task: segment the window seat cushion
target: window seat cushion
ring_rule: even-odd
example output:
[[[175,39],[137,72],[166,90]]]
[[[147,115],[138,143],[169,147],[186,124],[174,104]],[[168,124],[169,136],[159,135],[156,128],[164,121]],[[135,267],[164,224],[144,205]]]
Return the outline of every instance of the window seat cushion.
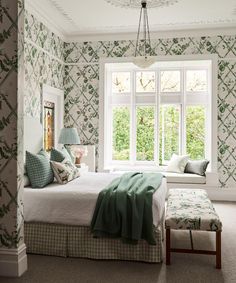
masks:
[[[162,172],[165,177],[166,175],[167,181],[167,183],[174,183],[191,184],[205,184],[206,182],[206,178],[205,176],[201,176],[196,174],[186,173],[178,173],[166,172]]]

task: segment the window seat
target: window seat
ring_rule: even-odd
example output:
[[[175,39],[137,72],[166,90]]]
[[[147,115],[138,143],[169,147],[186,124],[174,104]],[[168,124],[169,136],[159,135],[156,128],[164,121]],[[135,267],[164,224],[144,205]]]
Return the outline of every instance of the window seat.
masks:
[[[176,183],[193,184],[206,184],[206,178],[207,177],[194,174],[186,173],[179,173],[165,172],[161,172],[167,179],[167,183]]]
[[[136,168],[128,169],[128,168],[125,170],[113,170],[109,172],[120,174],[123,173],[130,171],[136,171],[153,172],[157,172],[161,173],[166,177],[167,181],[167,183],[184,184],[206,184],[206,176],[202,176],[194,174],[186,173],[176,173],[163,171],[151,170],[146,169],[142,168]]]

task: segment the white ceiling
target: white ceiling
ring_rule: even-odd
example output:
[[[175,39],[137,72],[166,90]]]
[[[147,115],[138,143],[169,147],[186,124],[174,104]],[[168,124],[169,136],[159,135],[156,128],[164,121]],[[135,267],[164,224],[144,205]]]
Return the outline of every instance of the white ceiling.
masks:
[[[125,38],[125,34],[135,34],[137,30],[139,14],[139,9],[125,8],[116,7],[103,0],[26,0],[26,8],[38,16],[53,29],[55,30],[68,40],[84,40],[96,38],[102,40],[112,35],[118,39]],[[236,35],[236,0],[179,0],[176,4],[165,7],[148,9],[150,32],[201,29],[211,29],[228,28],[235,29]]]

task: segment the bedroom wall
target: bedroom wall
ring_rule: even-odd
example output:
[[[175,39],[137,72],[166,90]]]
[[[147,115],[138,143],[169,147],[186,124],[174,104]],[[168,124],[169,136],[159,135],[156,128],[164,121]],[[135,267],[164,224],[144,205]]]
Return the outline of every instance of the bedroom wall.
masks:
[[[22,142],[23,138],[23,102],[24,80],[24,30],[23,26],[24,20],[24,1],[14,0],[10,1],[4,0],[0,0],[0,7],[0,77],[0,259],[1,263],[0,276],[17,276],[24,272],[27,268],[27,260],[23,234],[23,204],[22,200],[23,184],[23,146]],[[19,256],[21,260],[19,263]]]
[[[219,58],[218,63],[218,160],[219,180],[222,187],[236,187],[236,156],[235,152],[236,136],[236,41],[236,36],[217,36],[213,37],[197,37],[157,39],[152,40],[152,55],[178,55],[201,54],[218,54]],[[73,126],[78,128],[82,142],[85,144],[92,144],[99,145],[98,135],[99,131],[98,127],[99,93],[99,58],[106,57],[119,57],[134,56],[135,41],[125,41],[109,41],[87,42],[79,43],[77,42],[65,43],[65,75],[64,79],[65,99],[65,126]]]
[[[34,16],[26,10],[25,17],[25,90],[24,101],[25,115],[41,119],[40,118],[42,107],[41,103],[42,99],[42,88],[43,84],[46,84],[56,88],[63,89],[64,63],[63,53],[64,49],[64,42],[47,27],[43,24]]]

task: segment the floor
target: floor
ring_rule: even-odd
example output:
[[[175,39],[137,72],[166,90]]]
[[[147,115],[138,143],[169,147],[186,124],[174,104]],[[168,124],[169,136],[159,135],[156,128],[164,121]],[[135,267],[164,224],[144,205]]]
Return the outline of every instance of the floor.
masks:
[[[198,255],[176,254],[172,255],[172,265],[167,267],[164,262],[161,264],[152,264],[118,261],[99,261],[83,259],[54,257],[34,255],[28,255],[28,271],[20,278],[0,278],[0,283],[81,283],[114,283],[118,282],[137,283],[166,283],[177,283],[197,282],[201,283],[236,282],[236,203],[226,202],[216,202],[214,205],[223,222],[222,245],[222,270],[215,270],[215,260],[214,256]],[[195,248],[205,248],[210,249],[214,247],[214,233],[196,232],[193,235]],[[190,246],[189,233],[177,231],[172,234],[173,245],[176,247],[184,247],[188,248]]]

